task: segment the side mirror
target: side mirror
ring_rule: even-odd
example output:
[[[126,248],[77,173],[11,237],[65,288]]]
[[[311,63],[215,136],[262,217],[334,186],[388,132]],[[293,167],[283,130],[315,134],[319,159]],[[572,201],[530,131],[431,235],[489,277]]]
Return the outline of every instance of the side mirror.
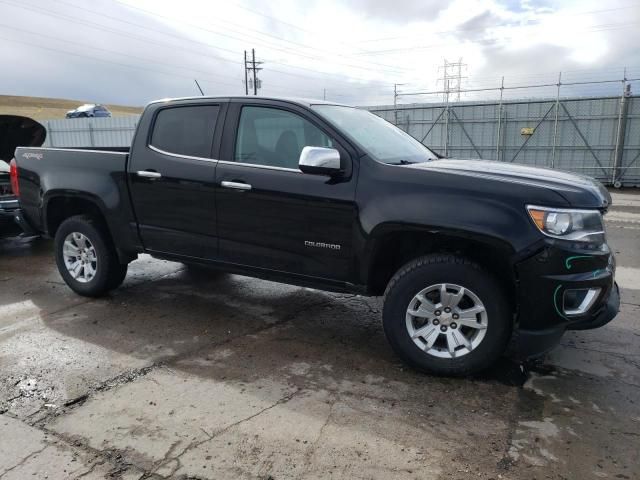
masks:
[[[299,160],[299,169],[304,173],[311,174],[332,176],[341,173],[341,165],[340,154],[338,150],[331,148],[305,146],[301,152]]]

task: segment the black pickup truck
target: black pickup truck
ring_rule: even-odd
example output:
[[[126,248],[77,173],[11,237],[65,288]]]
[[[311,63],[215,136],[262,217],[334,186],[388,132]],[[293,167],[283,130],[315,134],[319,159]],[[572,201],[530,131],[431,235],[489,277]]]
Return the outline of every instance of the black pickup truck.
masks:
[[[436,374],[465,375],[487,367],[505,352],[524,358],[542,353],[556,345],[565,330],[596,328],[612,320],[619,308],[619,292],[614,280],[615,260],[606,242],[603,218],[612,198],[601,184],[585,176],[496,162],[443,159],[395,126],[364,110],[330,103],[253,97],[199,98],[153,101],[142,114],[130,151],[104,151],[45,148],[17,148],[15,173],[23,216],[34,229],[55,238],[55,256],[60,273],[68,285],[80,295],[99,296],[122,284],[128,265],[141,252],[190,264],[208,264],[221,270],[325,290],[384,297],[383,328],[394,350],[411,366]]]

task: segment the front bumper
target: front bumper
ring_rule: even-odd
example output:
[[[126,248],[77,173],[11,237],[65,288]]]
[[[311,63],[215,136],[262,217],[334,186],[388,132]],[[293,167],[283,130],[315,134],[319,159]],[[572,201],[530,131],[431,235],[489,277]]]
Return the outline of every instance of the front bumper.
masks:
[[[566,325],[560,324],[554,327],[543,329],[516,329],[513,334],[510,347],[511,352],[511,356],[521,359],[529,359],[541,356],[557,346],[566,330],[584,330],[598,328],[605,325],[614,319],[619,310],[620,302],[619,290],[616,283],[607,300],[598,310],[594,315],[576,322]]]
[[[612,320],[618,313],[620,300],[618,287],[615,283],[615,260],[608,246],[594,250],[547,239],[544,246],[538,253],[517,265],[516,270],[518,278],[518,316],[510,347],[513,356],[523,359],[538,356],[548,351],[557,345],[566,330],[581,330],[601,327]],[[589,290],[598,290],[597,296],[591,305],[584,313],[574,314],[564,304],[565,292],[571,290]]]

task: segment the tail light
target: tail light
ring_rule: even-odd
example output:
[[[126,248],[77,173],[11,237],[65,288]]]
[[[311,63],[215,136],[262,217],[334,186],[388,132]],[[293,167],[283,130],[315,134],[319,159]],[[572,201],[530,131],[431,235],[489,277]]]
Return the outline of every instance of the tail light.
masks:
[[[10,178],[11,186],[13,193],[16,197],[19,197],[19,192],[18,171],[18,167],[15,159],[12,159],[10,163]]]

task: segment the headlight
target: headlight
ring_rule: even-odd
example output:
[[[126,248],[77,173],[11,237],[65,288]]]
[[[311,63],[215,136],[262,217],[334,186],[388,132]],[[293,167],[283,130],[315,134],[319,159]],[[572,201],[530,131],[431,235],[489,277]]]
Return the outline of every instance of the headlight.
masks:
[[[594,243],[601,244],[605,242],[605,232],[602,214],[597,210],[586,210],[562,209],[534,206],[528,205],[527,209],[534,223],[543,234],[555,238],[572,241]]]

